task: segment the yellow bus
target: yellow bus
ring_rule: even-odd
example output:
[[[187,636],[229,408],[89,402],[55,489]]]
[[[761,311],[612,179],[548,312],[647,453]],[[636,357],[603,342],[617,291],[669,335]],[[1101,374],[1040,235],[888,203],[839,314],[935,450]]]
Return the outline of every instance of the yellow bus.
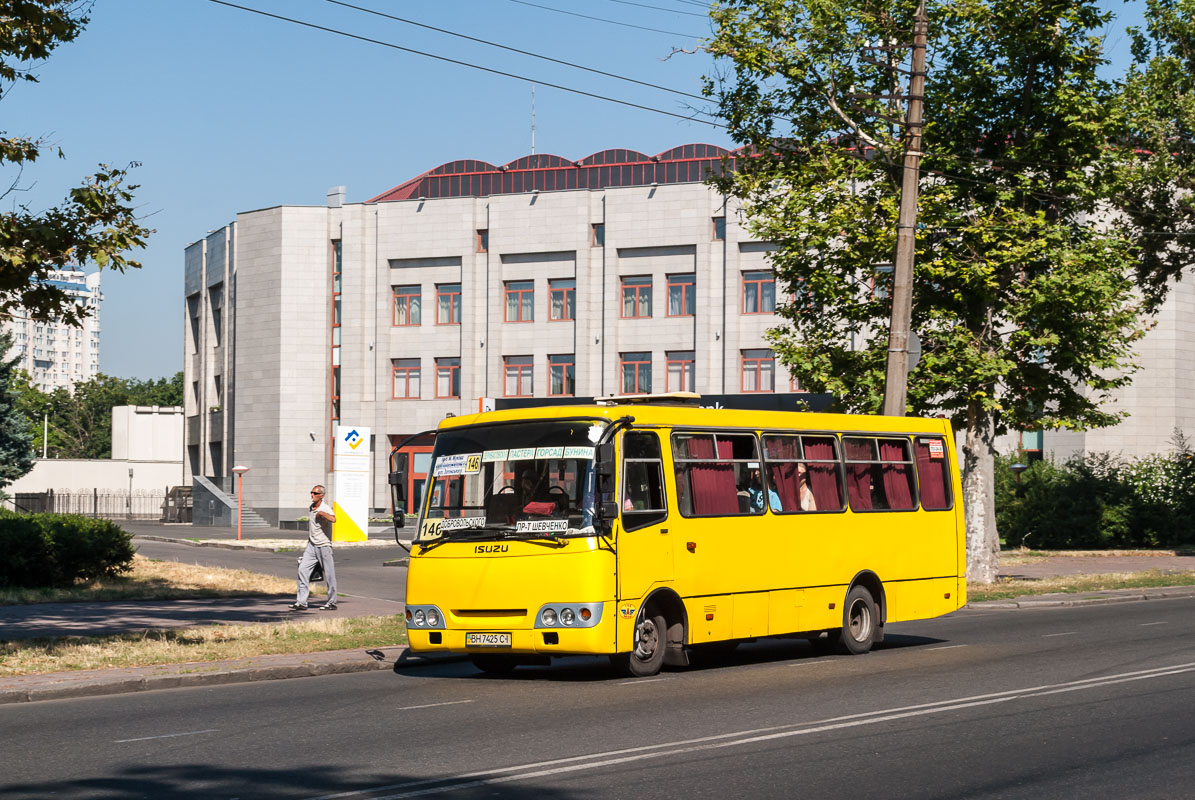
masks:
[[[413,537],[405,595],[411,651],[465,653],[486,672],[505,672],[520,664],[549,663],[552,656],[605,653],[625,675],[652,676],[664,665],[687,665],[693,650],[725,648],[740,640],[793,635],[848,654],[866,653],[883,638],[885,623],[935,617],[966,604],[964,518],[952,430],[947,420],[708,408],[681,402],[629,402],[622,398],[605,403],[498,411],[445,419],[439,426]],[[396,526],[402,526],[407,486],[405,457],[396,450],[392,475]]]

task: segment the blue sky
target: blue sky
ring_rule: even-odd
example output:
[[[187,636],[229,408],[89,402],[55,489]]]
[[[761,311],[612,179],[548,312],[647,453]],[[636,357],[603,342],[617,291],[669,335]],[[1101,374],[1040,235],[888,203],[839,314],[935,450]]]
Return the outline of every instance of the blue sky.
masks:
[[[283,204],[323,205],[328,187],[345,184],[349,202],[363,201],[446,161],[466,157],[502,164],[531,152],[531,84],[267,18],[202,0],[97,0],[91,24],[77,42],[61,47],[37,72],[41,83],[15,86],[3,99],[4,129],[11,135],[46,135],[66,152],[65,160],[46,156],[25,172],[19,201],[36,210],[56,203],[98,164],[142,163],[133,173],[138,207],[156,233],[138,256],[145,268],[125,275],[104,273],[100,370],[114,376],[148,378],[170,375],[182,368],[184,246],[234,219],[237,212]],[[693,0],[461,0],[353,0],[353,4],[696,95],[713,64],[705,55],[669,55],[674,47],[692,49],[711,29]],[[243,5],[419,50],[684,115],[697,101],[505,52],[316,0],[229,0]],[[612,146],[653,154],[690,141],[733,146],[722,130],[710,126],[566,93],[539,83],[535,93],[535,150],[575,159]],[[1117,29],[1107,37],[1113,59],[1127,59],[1129,47]],[[550,11],[545,6],[624,23],[616,25]]]

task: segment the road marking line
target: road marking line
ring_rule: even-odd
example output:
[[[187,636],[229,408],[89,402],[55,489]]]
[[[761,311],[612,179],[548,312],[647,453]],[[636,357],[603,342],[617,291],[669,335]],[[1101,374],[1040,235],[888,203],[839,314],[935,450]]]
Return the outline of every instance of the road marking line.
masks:
[[[637,685],[661,681],[667,678],[658,677],[657,678],[643,679],[638,679],[620,682],[615,685]]]
[[[209,729],[205,730],[161,735],[127,739],[123,740],[114,740],[114,743],[123,743],[144,741],[185,736],[204,734],[218,731],[218,729]]]
[[[1055,637],[1072,635],[1076,635],[1078,632],[1072,631],[1073,632],[1068,632],[1049,634],[1043,635],[1042,638],[1048,638]]]
[[[399,793],[375,797],[371,800],[400,800],[411,797],[458,792],[462,790],[615,765],[661,757],[742,745],[825,732],[1036,697],[1194,672],[1195,661],[1182,664],[1072,681],[861,713],[817,721],[719,734],[699,738],[583,755],[438,778],[431,778],[317,797],[310,800],[331,800],[399,789]]]
[[[451,705],[471,703],[475,701],[472,700],[460,700],[456,701],[451,701],[397,708],[397,710],[412,710]]]
[[[1145,623],[1139,625],[1143,627],[1148,626],[1164,625],[1169,623],[1166,621],[1159,621],[1157,622]]]
[[[934,651],[950,649],[965,647],[970,646],[966,644],[957,644],[959,645],[954,645],[930,648],[926,651]]]

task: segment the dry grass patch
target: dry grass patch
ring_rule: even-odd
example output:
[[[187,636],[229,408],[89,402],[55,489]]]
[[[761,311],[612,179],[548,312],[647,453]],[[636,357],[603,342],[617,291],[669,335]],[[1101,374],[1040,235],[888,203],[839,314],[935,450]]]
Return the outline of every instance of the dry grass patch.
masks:
[[[1195,571],[1171,572],[1149,570],[1142,572],[1114,573],[1087,575],[1061,576],[1039,579],[999,579],[993,584],[968,584],[968,601],[979,602],[1054,593],[1076,593],[1122,589],[1195,585]]]
[[[1001,551],[998,562],[1002,565],[1019,565],[1035,563],[1048,559],[1059,558],[1125,557],[1129,556],[1136,557],[1159,556],[1193,555],[1195,552],[1187,550],[1159,550],[1137,549],[1111,550],[1077,550],[1043,551],[1020,548]]]
[[[278,654],[298,654],[334,650],[372,648],[406,644],[405,620],[398,616],[375,616],[249,625],[225,625],[91,637],[72,637],[60,639],[35,639],[0,642],[0,677],[52,672],[223,661]]]
[[[229,569],[150,559],[136,555],[131,573],[119,578],[104,579],[67,588],[0,589],[0,605],[22,605],[34,603],[129,600],[167,600],[212,597],[236,597],[295,593],[295,578],[279,578],[240,569]],[[326,594],[326,586],[315,583],[312,594]]]

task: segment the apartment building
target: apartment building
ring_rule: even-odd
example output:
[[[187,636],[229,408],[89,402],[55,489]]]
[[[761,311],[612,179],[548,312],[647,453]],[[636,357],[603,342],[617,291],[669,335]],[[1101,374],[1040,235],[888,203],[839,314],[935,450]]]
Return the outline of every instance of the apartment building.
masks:
[[[58,388],[70,389],[77,383],[89,380],[99,372],[100,326],[99,312],[103,296],[100,290],[100,272],[89,274],[76,270],[57,270],[50,272],[47,283],[65,291],[76,303],[89,309],[90,314],[79,328],[56,322],[44,322],[31,319],[21,310],[17,310],[0,324],[13,335],[13,347],[9,354],[18,358],[17,366],[31,376],[33,384],[46,393]]]

